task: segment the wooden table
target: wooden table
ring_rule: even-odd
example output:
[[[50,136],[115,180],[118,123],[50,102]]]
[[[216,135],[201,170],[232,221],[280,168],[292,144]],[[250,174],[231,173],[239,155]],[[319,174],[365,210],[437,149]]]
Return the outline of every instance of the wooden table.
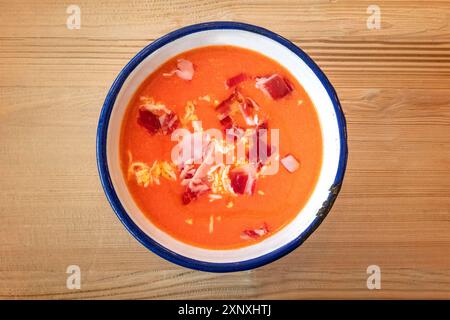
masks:
[[[126,1],[75,1],[81,10],[81,29],[66,28],[68,1],[0,1],[0,298],[264,298],[450,298],[450,1],[162,1],[145,3]],[[290,39],[307,52],[323,69],[336,88],[347,118],[350,151],[348,167],[342,191],[328,218],[303,246],[281,260],[256,270],[230,274],[213,274],[188,270],[169,263],[146,250],[121,225],[106,200],[97,175],[95,145],[97,121],[104,98],[113,80],[126,62],[148,43],[172,30],[190,24],[212,20],[228,20],[248,22],[268,28]],[[81,290],[68,290],[66,269],[70,264],[81,267]],[[368,290],[366,269],[370,264],[381,267],[381,290]],[[367,29],[368,5],[377,4],[381,12],[381,29]]]

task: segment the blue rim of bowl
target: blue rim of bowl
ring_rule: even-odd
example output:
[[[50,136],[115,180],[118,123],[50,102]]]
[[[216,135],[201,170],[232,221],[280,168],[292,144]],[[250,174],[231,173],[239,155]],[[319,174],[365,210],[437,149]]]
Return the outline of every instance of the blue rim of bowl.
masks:
[[[253,269],[270,263],[286,255],[302,244],[322,222],[331,208],[340,189],[345,172],[348,154],[347,143],[346,122],[335,90],[325,75],[312,59],[292,42],[273,32],[257,26],[238,22],[219,21],[196,24],[184,27],[171,32],[148,45],[132,58],[121,71],[113,83],[107,95],[99,117],[96,146],[98,171],[104,191],[109,202],[119,219],[134,237],[147,248],[164,259],[187,268],[210,272],[233,272]],[[233,29],[251,32],[267,37],[281,44],[294,53],[308,65],[319,79],[326,90],[334,106],[339,129],[340,141],[340,152],[338,168],[333,185],[330,188],[329,196],[311,224],[294,240],[275,250],[253,259],[229,263],[215,263],[202,261],[189,258],[174,252],[161,245],[146,234],[132,221],[122,205],[113,187],[107,163],[106,144],[109,120],[117,96],[123,84],[131,72],[149,55],[163,46],[177,39],[193,33],[209,30],[216,30],[219,29]]]

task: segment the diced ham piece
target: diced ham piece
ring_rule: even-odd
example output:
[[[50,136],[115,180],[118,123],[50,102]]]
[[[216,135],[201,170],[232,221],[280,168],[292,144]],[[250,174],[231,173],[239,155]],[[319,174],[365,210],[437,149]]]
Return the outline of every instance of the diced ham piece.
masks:
[[[184,80],[192,80],[194,73],[194,67],[191,61],[183,59],[178,59],[177,62],[177,69],[169,73],[164,73],[163,76],[169,76],[169,77],[175,74],[180,78]]]
[[[179,176],[183,184],[183,180],[186,181],[192,178],[195,171],[194,166],[190,164],[184,164],[184,167],[181,168],[181,171]]]
[[[194,68],[193,63],[189,61],[184,59],[180,59],[177,62],[177,66],[178,70],[175,72],[179,78],[186,80],[192,80],[194,73]]]
[[[221,102],[215,109],[218,114],[219,121],[220,120],[221,120],[227,116],[239,110],[239,105],[242,100],[243,102],[243,98],[240,93],[236,90],[229,96],[229,97]]]
[[[258,112],[260,109],[257,103],[252,99],[244,96],[236,89],[230,96],[219,104],[216,108],[217,116],[223,127],[227,129],[234,127],[257,126],[259,123],[259,117]]]
[[[182,203],[185,205],[189,204],[190,202],[198,197],[198,195],[199,194],[195,193],[189,189],[186,189],[182,196]]]
[[[164,108],[153,109],[144,105],[139,108],[138,123],[146,129],[149,133],[153,135],[159,133],[166,135],[171,133],[177,128],[179,124],[179,120],[175,112],[171,111],[164,107]]]
[[[253,99],[249,98],[245,98],[243,102],[239,105],[242,115],[247,125],[251,126],[255,126],[258,125],[258,120],[259,122],[257,111],[259,110],[259,106],[257,104]]]
[[[224,118],[220,120],[220,122],[224,129],[231,129],[233,126],[233,121],[231,117],[229,116],[225,116]]]
[[[227,89],[229,89],[248,79],[249,78],[247,74],[244,73],[240,73],[236,75],[228,79],[227,79],[225,84]]]
[[[150,111],[145,108],[140,107],[139,111],[138,120],[139,125],[143,126],[149,133],[153,135],[157,133],[161,128],[161,126],[158,115],[157,115]]]
[[[267,118],[263,120],[260,119],[260,121],[257,127],[257,131],[259,129],[266,129],[267,131],[268,127],[268,122]]]
[[[224,129],[229,129],[235,126],[237,124],[233,118],[233,114],[239,112],[240,104],[243,100],[243,98],[239,92],[236,89],[228,98],[223,101],[217,106],[215,110],[217,113],[217,117],[221,123]]]
[[[162,115],[159,119],[161,127],[161,130],[164,135],[170,134],[177,128],[179,124],[179,120],[177,116],[174,112],[170,112],[170,113]]]
[[[244,230],[241,236],[242,239],[256,239],[267,234],[269,231],[268,226],[265,222],[260,228],[256,229],[248,229]]]
[[[256,83],[256,87],[275,100],[282,98],[288,94],[293,90],[291,85],[288,80],[278,74],[273,74],[272,76],[266,77],[257,78]]]
[[[202,182],[200,182],[196,184],[194,183],[189,183],[186,188],[183,194],[182,195],[182,203],[186,205],[187,204],[194,200],[200,195],[205,192],[209,190],[209,186]]]
[[[294,156],[289,154],[285,157],[281,159],[281,162],[284,167],[290,172],[292,173],[299,169],[300,164],[295,158]]]
[[[230,172],[231,187],[236,194],[247,194],[251,195],[254,193],[256,184],[256,171],[255,167],[250,164],[239,168],[238,168]]]
[[[209,190],[209,188],[207,184],[201,181],[197,182],[199,183],[194,183],[192,178],[191,183],[189,183],[182,196],[182,200],[183,204],[188,204],[193,200],[194,200],[200,195]]]
[[[251,114],[256,111],[259,111],[260,108],[258,104],[252,99],[247,97],[246,99],[245,97],[245,109],[247,112],[247,114]]]
[[[187,184],[185,191],[182,196],[182,200],[183,204],[187,204],[198,197],[201,194],[209,190],[210,189],[206,181],[208,172],[213,165],[214,151],[214,143],[209,143],[204,150],[202,163],[199,165],[191,175],[189,170],[184,179],[182,183],[186,182]]]
[[[235,193],[240,194],[244,194],[246,189],[248,179],[248,175],[244,173],[240,172],[236,172],[231,174],[231,185]]]

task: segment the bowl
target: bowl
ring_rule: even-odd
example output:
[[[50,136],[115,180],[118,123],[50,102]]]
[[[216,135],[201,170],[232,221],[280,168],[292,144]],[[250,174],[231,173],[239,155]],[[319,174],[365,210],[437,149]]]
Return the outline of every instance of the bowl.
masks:
[[[304,242],[308,237],[322,222],[331,208],[339,192],[345,172],[347,156],[346,122],[336,92],[324,74],[309,56],[291,42],[277,34],[261,27],[237,22],[208,22],[185,27],[169,33],[148,45],[134,57],[130,61],[119,74],[106,97],[99,119],[97,135],[97,163],[101,182],[108,200],[119,219],[133,236],[147,248],[158,255],[176,264],[193,269],[212,272],[228,272],[252,269],[269,263],[287,254]],[[119,154],[119,139],[122,119],[129,101],[139,86],[148,75],[173,56],[188,50],[209,45],[233,45],[253,50],[268,56],[287,68],[305,89],[316,108],[321,126],[323,143],[323,161],[317,184],[305,206],[293,220],[279,231],[261,242],[243,248],[224,250],[211,250],[192,246],[175,239],[153,225],[140,210],[129,193],[120,169]]]

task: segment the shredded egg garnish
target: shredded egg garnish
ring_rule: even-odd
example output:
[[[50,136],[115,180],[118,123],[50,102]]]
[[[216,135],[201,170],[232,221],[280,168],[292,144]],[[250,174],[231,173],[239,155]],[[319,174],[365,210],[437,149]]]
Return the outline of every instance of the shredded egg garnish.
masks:
[[[146,164],[142,162],[135,162],[130,165],[128,172],[128,175],[130,178],[133,174],[135,176],[137,184],[141,186],[146,187],[150,184],[151,179],[150,172],[150,167]]]
[[[210,194],[208,195],[209,199],[209,202],[212,202],[219,199],[222,199],[222,196],[219,194]]]
[[[139,186],[147,187],[151,184],[160,185],[160,177],[170,180],[176,180],[177,178],[175,172],[174,166],[167,161],[163,161],[155,160],[151,166],[143,162],[133,162],[129,165],[128,174],[128,178],[135,177],[136,181]]]
[[[211,190],[212,194],[220,195],[227,194],[235,195],[234,191],[231,185],[231,181],[228,174],[231,166],[229,165],[219,164],[210,169],[208,173],[208,179],[211,183]]]
[[[214,229],[214,216],[212,215],[210,216],[209,227],[209,233],[212,233]]]
[[[189,123],[193,121],[197,121],[198,119],[197,115],[195,113],[195,105],[192,101],[188,101],[185,108],[185,115],[180,120],[183,126],[187,127]]]
[[[147,110],[152,111],[163,111],[167,113],[171,112],[169,111],[165,105],[159,102],[155,102],[155,100],[151,97],[142,96],[141,95],[140,100],[142,104]]]
[[[205,96],[200,96],[198,99],[202,101],[210,102],[211,101],[211,97],[208,95],[203,95]]]

